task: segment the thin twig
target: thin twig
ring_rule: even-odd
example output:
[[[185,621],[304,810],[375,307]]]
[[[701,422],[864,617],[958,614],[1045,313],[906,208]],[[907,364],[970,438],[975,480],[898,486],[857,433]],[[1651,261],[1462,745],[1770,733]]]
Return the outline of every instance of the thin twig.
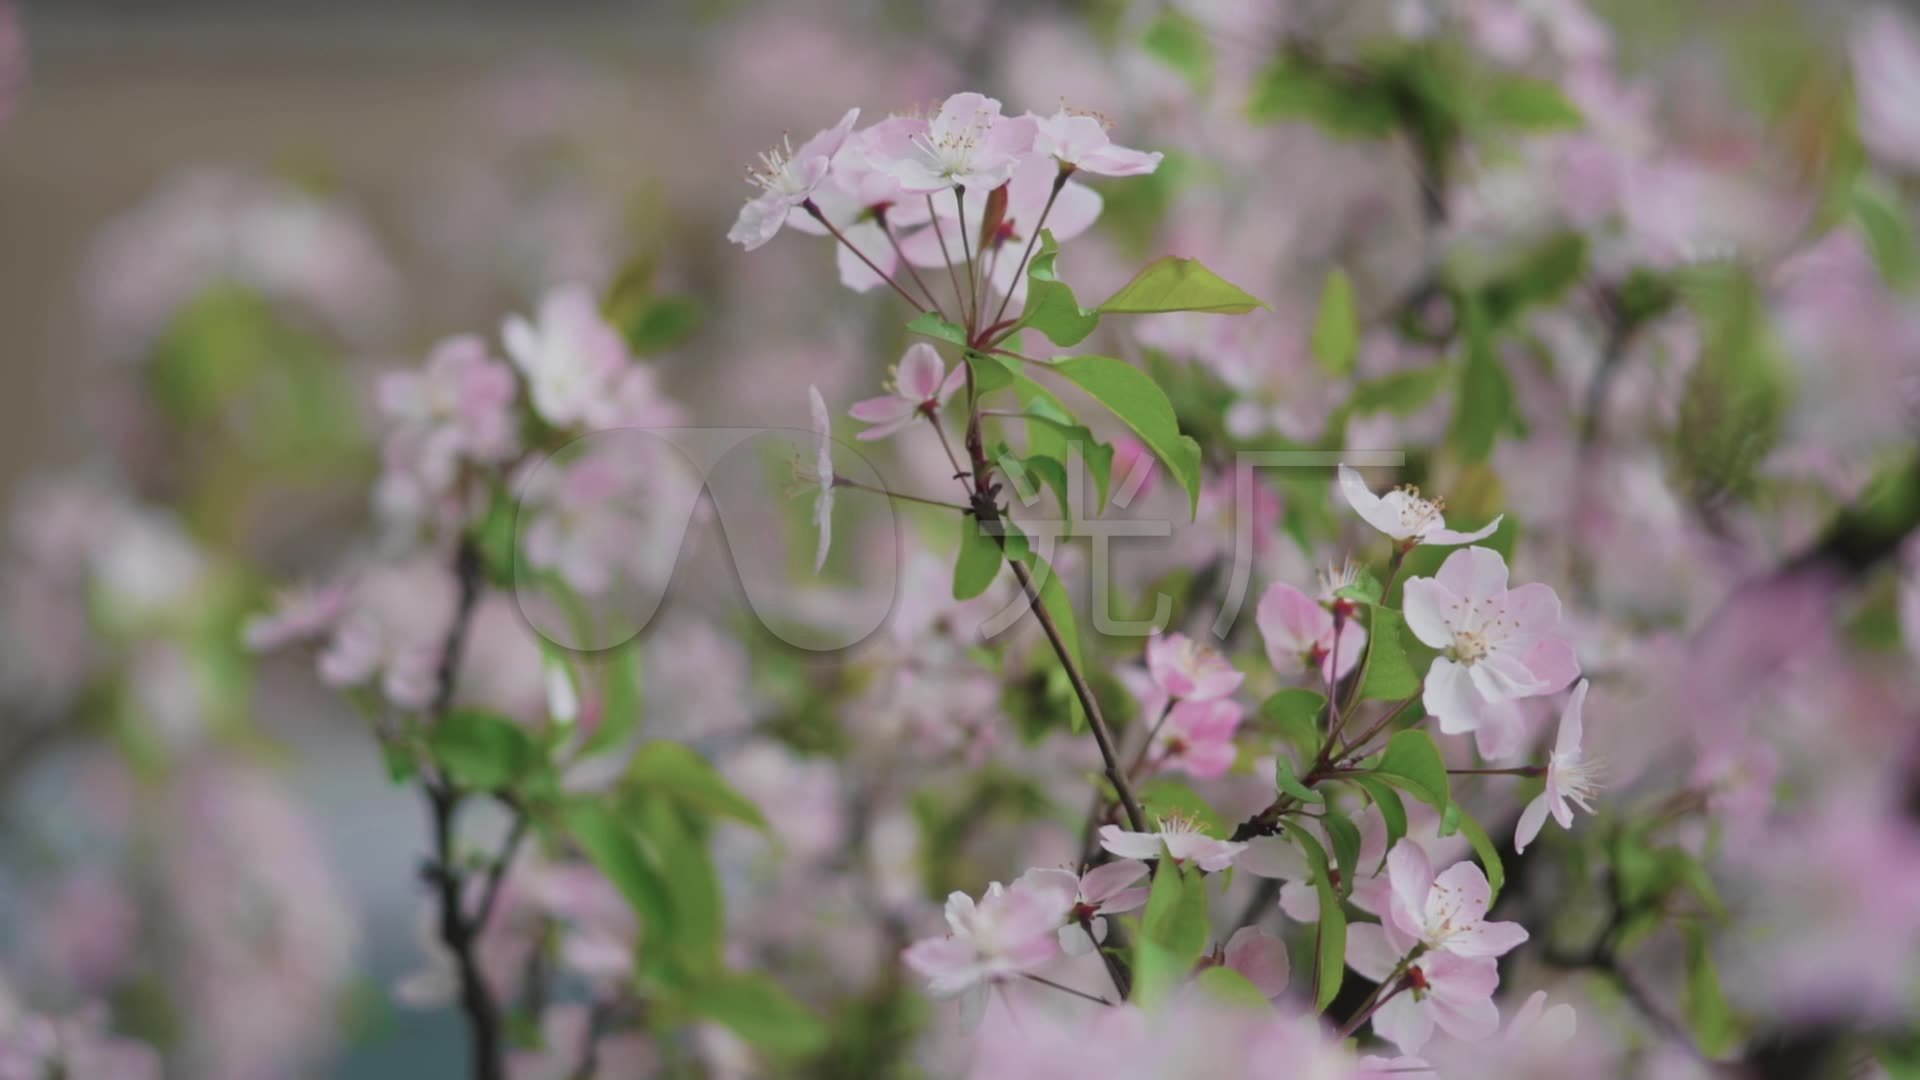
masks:
[[[1035,246],[1057,197],[1071,174],[1070,169],[1062,168],[1055,178],[1047,201],[1037,222],[1029,231],[1029,238],[1012,282],[1017,283],[1025,272]],[[990,323],[997,325],[1003,319],[1014,288],[1010,285]]]
[[[863,252],[849,241],[839,229],[830,222],[810,198],[801,206],[812,216],[841,244],[860,259],[867,267],[893,288],[897,294],[919,313],[926,313],[928,309],[902,287],[894,277],[881,269]]]
[[[1073,988],[1044,977],[1029,973],[1023,973],[1024,977],[1030,981],[1091,1002],[1105,1006],[1112,1006],[1113,1002],[1103,997]]]

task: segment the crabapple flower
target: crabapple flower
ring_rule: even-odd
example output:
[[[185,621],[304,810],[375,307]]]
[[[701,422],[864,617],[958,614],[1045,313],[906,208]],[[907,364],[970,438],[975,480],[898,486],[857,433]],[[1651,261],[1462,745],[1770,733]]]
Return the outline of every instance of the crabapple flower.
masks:
[[[1248,926],[1240,929],[1228,940],[1221,955],[1221,964],[1245,977],[1265,996],[1274,998],[1285,992],[1290,980],[1288,953],[1283,939],[1255,926]]]
[[[541,300],[536,323],[514,314],[503,325],[502,340],[512,360],[525,377],[535,411],[549,424],[563,428],[618,423],[612,408],[615,388],[631,362],[627,344],[617,330],[602,316],[594,296],[584,285],[565,285],[551,291]]]
[[[1422,642],[1443,652],[1433,663],[1425,679],[1423,704],[1446,734],[1461,734],[1501,719],[1508,702],[1557,692],[1570,684],[1580,671],[1571,644],[1563,632],[1559,599],[1550,587],[1536,582],[1508,590],[1508,567],[1499,552],[1475,546],[1451,554],[1433,578],[1411,578],[1404,587],[1404,615],[1408,627]]]
[[[1465,957],[1498,957],[1528,940],[1527,931],[1518,923],[1485,921],[1491,898],[1490,884],[1481,869],[1471,861],[1461,861],[1435,876],[1427,852],[1420,844],[1402,839],[1388,854],[1388,875],[1392,890],[1387,916],[1381,925],[1390,943],[1403,955],[1417,946]]]
[[[299,642],[314,640],[327,634],[345,611],[350,591],[346,583],[326,586],[288,589],[279,594],[271,611],[251,617],[243,628],[243,642],[251,652],[268,652]]]
[[[1227,772],[1238,754],[1234,738],[1242,719],[1242,707],[1230,699],[1180,701],[1174,705],[1153,740],[1156,760],[1161,768],[1181,770],[1196,779],[1213,779]]]
[[[1353,619],[1342,620],[1336,647],[1334,616],[1325,607],[1297,588],[1280,582],[1269,585],[1258,605],[1256,623],[1264,640],[1269,661],[1281,674],[1295,674],[1315,668],[1327,679],[1343,678],[1358,664],[1365,652],[1366,630]]]
[[[1066,914],[1066,922],[1058,929],[1058,940],[1063,951],[1070,956],[1084,955],[1105,939],[1107,925],[1104,916],[1137,910],[1148,902],[1150,889],[1133,885],[1148,874],[1148,866],[1139,860],[1115,860],[1092,868],[1079,876],[1062,869],[1032,869],[1023,874],[1017,883],[1040,889],[1054,889],[1069,897],[1071,905]]]
[[[1089,186],[1068,180],[1055,191],[1058,171],[1046,157],[1028,157],[1016,169],[1004,188],[1005,200],[997,226],[981,240],[977,255],[989,268],[988,280],[997,294],[1011,294],[1010,302],[1024,298],[1026,283],[1025,264],[1019,255],[1042,226],[1061,244],[1091,229],[1103,210],[1104,198]],[[933,226],[916,231],[901,240],[901,252],[913,266],[938,269],[963,250],[961,215],[963,206],[967,225],[975,229],[985,220],[991,191],[970,188],[960,206],[947,199],[935,201]],[[869,270],[865,276],[879,281]]]
[[[831,543],[831,516],[834,498],[835,479],[832,462],[831,421],[824,401],[816,386],[809,384],[809,400],[813,432],[815,437],[815,458],[808,481],[819,488],[814,507],[813,520],[818,533],[815,568],[817,574],[823,569]]]
[[[1598,788],[1597,763],[1584,757],[1581,747],[1583,730],[1582,711],[1589,684],[1583,679],[1575,688],[1563,712],[1555,746],[1551,752],[1545,778],[1545,789],[1523,811],[1516,830],[1515,851],[1520,852],[1537,837],[1550,811],[1563,828],[1571,828],[1573,819],[1571,804],[1591,814],[1591,800]]]
[[[1429,1042],[1436,1026],[1458,1039],[1475,1042],[1491,1036],[1499,1029],[1499,1014],[1492,998],[1500,982],[1497,961],[1491,956],[1467,957],[1444,951],[1424,953],[1408,965],[1401,977],[1408,988],[1388,999],[1369,1019],[1375,1034],[1398,1047],[1403,1054],[1416,1054]],[[1398,971],[1407,952],[1395,947],[1383,927],[1368,923],[1355,923],[1348,928],[1347,964],[1364,977],[1383,983]]]
[[[1154,682],[1169,698],[1196,701],[1207,701],[1229,696],[1242,684],[1244,677],[1223,654],[1209,645],[1194,641],[1180,632],[1150,637],[1146,647],[1147,668]]]
[[[1111,142],[1108,133],[1109,123],[1100,115],[1062,108],[1053,115],[1036,119],[1036,133],[1033,146],[1035,153],[1050,156],[1059,162],[1063,169],[1116,177],[1144,175],[1155,171],[1163,156],[1160,152],[1146,152],[1119,146]]]
[[[859,439],[870,441],[885,438],[901,430],[919,416],[934,417],[964,384],[965,368],[957,364],[950,373],[938,353],[926,342],[911,345],[891,374],[890,382],[893,393],[863,400],[854,404],[848,412],[853,418],[874,426],[857,434]]]
[[[519,386],[510,366],[490,357],[486,343],[479,335],[466,334],[446,338],[432,347],[423,371],[405,371],[383,374],[377,387],[380,412],[398,422],[400,430],[417,432],[436,456],[495,463],[511,456],[517,447],[517,419],[513,407]]]
[[[923,130],[911,135],[905,148],[893,143],[895,151],[905,150],[890,162],[890,170],[906,194],[929,194],[957,186],[986,191],[1005,183],[1023,158],[1031,152],[1035,136],[1035,121],[1029,117],[1008,118],[1001,114],[1001,102],[972,91],[951,95]]]
[[[1038,970],[1061,955],[1056,932],[1065,922],[1073,903],[1073,895],[1049,884],[1041,886],[1018,880],[1010,887],[993,882],[978,902],[958,890],[949,896],[944,910],[950,933],[946,937],[922,939],[909,946],[902,955],[908,966],[929,980],[929,993],[939,997],[959,996],[1002,977]]]
[[[1425,498],[1412,485],[1397,488],[1383,496],[1373,494],[1357,471],[1343,464],[1338,471],[1340,488],[1348,503],[1363,520],[1396,541],[1408,546],[1423,544],[1447,546],[1472,543],[1491,535],[1500,525],[1504,514],[1476,531],[1465,533],[1445,527],[1444,500]]]
[[[1158,832],[1136,832],[1124,830],[1116,825],[1103,826],[1099,833],[1103,849],[1121,858],[1150,860],[1161,858],[1163,850],[1177,863],[1192,863],[1205,872],[1217,872],[1230,866],[1247,845],[1242,842],[1221,840],[1208,835],[1195,822],[1179,817],[1161,819]]]
[[[794,212],[803,206],[828,177],[835,154],[840,150],[859,115],[858,108],[849,109],[837,124],[820,132],[796,149],[788,143],[763,153],[759,164],[748,171],[748,181],[761,190],[761,194],[745,203],[726,238],[751,252],[770,241]]]

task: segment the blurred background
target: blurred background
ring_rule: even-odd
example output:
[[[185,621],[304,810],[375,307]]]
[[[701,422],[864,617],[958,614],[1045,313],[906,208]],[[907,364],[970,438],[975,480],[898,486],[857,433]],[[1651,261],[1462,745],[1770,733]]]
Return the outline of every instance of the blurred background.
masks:
[[[1351,271],[1370,327],[1361,375],[1414,370],[1448,349],[1421,321],[1437,269],[1564,231],[1585,237],[1594,286],[1543,301],[1512,349],[1560,357],[1516,378],[1519,421],[1489,465],[1453,472],[1467,515],[1503,508],[1539,525],[1519,554],[1594,614],[1588,653],[1653,731],[1672,710],[1714,711],[1670,687],[1659,646],[1710,627],[1736,586],[1814,544],[1886,461],[1910,449],[1920,345],[1911,218],[1920,170],[1920,56],[1898,54],[1920,6],[1785,0],[1380,3],[1096,0],[722,3],[0,0],[0,503],[13,508],[7,603],[0,902],[15,992],[113,1000],[114,1028],[178,1047],[179,1077],[438,1077],[461,1043],[456,1015],[396,1007],[388,989],[420,966],[418,873],[426,822],[416,793],[392,784],[366,728],[301,658],[226,656],[273,584],[318,581],[370,546],[381,427],[370,388],[453,332],[485,333],[569,281],[605,294],[637,276],[674,304],[649,360],[667,392],[701,423],[805,426],[809,381],[836,407],[870,394],[902,343],[883,298],[836,289],[825,248],[790,235],[751,257],[724,241],[754,155],[789,131],[796,142],[858,104],[870,119],[976,88],[1043,113],[1064,100],[1114,115],[1120,142],[1170,151],[1168,174],[1108,195],[1104,219],[1075,251],[1086,297],[1119,282],[1148,250],[1200,255],[1277,308],[1246,339],[1206,341],[1171,325],[1124,348],[1207,373],[1187,398],[1219,444],[1437,445],[1447,418],[1411,407],[1338,432],[1320,426],[1353,384],[1320,376],[1301,347],[1328,267]],[[1406,138],[1367,139],[1293,104],[1248,119],[1248,86],[1299,42],[1368,58],[1355,41],[1453,34],[1490,65],[1558,81],[1586,116],[1586,136],[1465,156],[1437,174]],[[1794,385],[1774,407],[1690,388],[1718,316],[1633,315],[1637,350],[1613,386],[1613,434],[1579,434],[1612,376],[1602,348],[1643,277],[1725,259],[1749,271]],[[1848,751],[1824,742],[1803,768],[1838,787],[1862,759],[1888,771],[1874,789],[1912,794],[1912,707],[1900,619],[1913,571],[1885,557],[1847,584],[1849,630],[1817,688],[1855,672]],[[1834,958],[1895,954],[1839,1020],[1891,1031],[1911,995],[1920,916],[1889,900],[1872,941],[1822,935]],[[214,948],[249,912],[197,894],[238,876],[298,913],[268,963]],[[767,717],[787,701],[744,650],[689,634],[680,653],[737,665],[750,700],[713,703],[662,674],[662,703]],[[1028,864],[985,840],[892,910],[923,929],[944,886],[977,886]],[[100,639],[147,641],[140,614],[186,580],[207,600],[161,653],[135,647],[100,676]],[[1338,549],[1336,526],[1292,515],[1261,573],[1306,582]],[[1832,990],[1824,968],[1788,993],[1735,988],[1738,1005],[1796,1032],[1835,1019],[1805,1003]],[[1885,897],[1912,897],[1920,869],[1908,823],[1846,867],[1904,865]],[[1658,773],[1660,742],[1620,735],[1621,787]],[[1205,562],[1230,526],[1218,523],[1174,561]],[[1700,772],[1778,769],[1689,751]],[[145,924],[140,909],[155,894],[173,911],[219,913]],[[1781,910],[1816,910],[1854,921],[1837,900],[1794,896]],[[806,767],[784,758],[760,779],[775,793]],[[901,450],[905,476],[937,476],[943,465]],[[831,777],[809,789],[830,802],[855,788]],[[131,537],[139,550],[93,556],[101,542]],[[892,964],[879,944],[863,978]]]

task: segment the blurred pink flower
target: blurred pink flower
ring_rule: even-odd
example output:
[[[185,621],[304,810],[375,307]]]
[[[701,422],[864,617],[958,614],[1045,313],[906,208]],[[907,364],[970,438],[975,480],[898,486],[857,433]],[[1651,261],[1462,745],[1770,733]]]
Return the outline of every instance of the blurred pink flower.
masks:
[[[759,166],[749,170],[748,180],[763,192],[744,204],[727,238],[750,252],[769,242],[793,213],[804,205],[828,176],[834,155],[840,150],[859,115],[858,108],[849,109],[837,124],[820,132],[794,150],[789,143],[763,153]]]
[[[1854,87],[1858,101],[1860,138],[1874,154],[1903,169],[1920,172],[1920,113],[1916,113],[1915,102],[1920,99],[1920,27],[1894,4],[1876,3],[1855,17],[1848,45],[1854,72]]]
[[[813,509],[813,522],[818,534],[815,564],[816,574],[823,570],[831,543],[832,510],[834,501],[835,479],[832,461],[831,421],[824,400],[816,386],[808,385],[810,415],[815,443],[815,456],[811,472],[806,478],[809,484],[818,488]]]
[[[869,441],[885,438],[901,430],[918,417],[934,418],[964,383],[965,365],[957,365],[949,372],[937,351],[930,345],[923,342],[911,345],[893,371],[890,381],[893,393],[863,400],[854,404],[848,411],[853,418],[873,426],[859,433],[858,438]]]
[[[1290,980],[1289,958],[1284,940],[1256,926],[1246,926],[1235,932],[1226,944],[1222,956],[1224,966],[1244,976],[1262,993],[1271,999],[1285,992]]]
[[[1489,548],[1471,547],[1451,554],[1433,578],[1410,578],[1404,588],[1404,614],[1408,628],[1424,643],[1444,653],[1433,661],[1424,683],[1423,703],[1445,734],[1467,733],[1498,717],[1499,707],[1512,700],[1556,692],[1570,684],[1580,671],[1562,624],[1559,599],[1550,587],[1536,582],[1508,590],[1505,558]]]
[[[1068,956],[1079,956],[1091,952],[1097,943],[1104,941],[1107,927],[1105,915],[1129,912],[1145,906],[1150,892],[1146,887],[1131,887],[1149,873],[1147,864],[1137,860],[1115,860],[1091,868],[1081,875],[1058,869],[1030,869],[1018,881],[1036,889],[1055,889],[1069,897],[1071,905],[1058,932],[1059,945]],[[1083,918],[1091,928],[1091,938],[1081,923]]]
[[[1598,763],[1584,757],[1581,747],[1583,728],[1582,711],[1589,684],[1583,679],[1575,688],[1562,713],[1558,735],[1547,766],[1544,789],[1523,811],[1516,829],[1515,850],[1520,853],[1536,838],[1550,811],[1555,820],[1564,828],[1570,829],[1573,821],[1572,806],[1592,814],[1591,800],[1598,793]]]
[[[907,948],[903,957],[908,966],[929,980],[929,992],[941,998],[984,991],[986,984],[1005,976],[1038,970],[1062,955],[1056,932],[1065,922],[1073,903],[1073,896],[1050,884],[1040,886],[1021,880],[1008,887],[996,882],[990,885],[978,903],[964,893],[956,891],[949,896],[944,910],[950,933],[945,937],[921,939]]]
[[[1150,637],[1146,647],[1147,667],[1156,685],[1171,698],[1204,701],[1229,696],[1240,686],[1245,676],[1234,668],[1231,662],[1215,648],[1177,632]]]
[[[1276,671],[1286,676],[1311,669],[1330,679],[1344,678],[1360,661],[1365,652],[1366,630],[1354,619],[1344,619],[1335,642],[1335,617],[1324,606],[1294,586],[1278,582],[1270,584],[1260,600],[1255,620],[1265,643],[1267,657]]]
[[[1503,515],[1471,533],[1445,528],[1443,500],[1424,498],[1415,487],[1405,486],[1397,488],[1382,497],[1373,494],[1357,471],[1343,464],[1338,471],[1340,488],[1348,503],[1363,520],[1396,541],[1409,546],[1417,544],[1452,545],[1473,543],[1490,535],[1500,526]]]
[[[343,583],[317,587],[300,587],[281,590],[276,596],[272,610],[249,618],[243,630],[244,642],[248,649],[257,652],[273,651],[290,644],[315,639],[329,632],[345,609],[350,592],[349,586]]]
[[[533,406],[543,421],[560,428],[613,426],[619,423],[614,390],[629,367],[630,353],[619,331],[606,321],[592,292],[583,285],[560,285],[542,298],[535,322],[514,314],[503,323],[501,337],[509,355],[525,379]]]
[[[1178,769],[1197,779],[1213,779],[1226,773],[1236,759],[1238,751],[1234,738],[1242,719],[1243,708],[1231,699],[1181,701],[1175,704],[1154,737],[1155,762],[1160,769]]]

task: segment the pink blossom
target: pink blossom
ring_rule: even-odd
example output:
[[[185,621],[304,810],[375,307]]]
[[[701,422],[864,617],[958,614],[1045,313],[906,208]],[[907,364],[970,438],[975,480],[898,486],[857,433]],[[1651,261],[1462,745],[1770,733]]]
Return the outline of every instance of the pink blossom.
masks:
[[[1105,203],[1100,195],[1085,185],[1068,180],[1054,193],[1057,171],[1047,158],[1029,157],[1018,166],[1004,188],[1006,196],[1002,219],[994,233],[981,241],[975,257],[986,261],[994,290],[1017,301],[1025,296],[1025,270],[1021,258],[1027,244],[1043,226],[1060,243],[1081,235],[1097,221]],[[949,199],[935,200],[933,223],[901,240],[901,252],[917,267],[944,267],[950,257],[959,259],[963,250],[960,217],[962,207]],[[963,200],[969,243],[981,227],[992,191],[970,188]]]
[[[1154,681],[1170,698],[1203,701],[1223,698],[1232,694],[1244,680],[1244,674],[1236,670],[1230,661],[1216,649],[1178,632],[1152,636],[1146,646],[1147,667]]]
[[[1538,835],[1550,810],[1555,820],[1564,828],[1571,828],[1573,819],[1572,805],[1591,814],[1591,800],[1598,791],[1597,764],[1583,756],[1581,745],[1583,728],[1582,710],[1589,683],[1583,679],[1575,688],[1563,711],[1555,746],[1551,752],[1543,791],[1523,811],[1516,830],[1515,850],[1520,853]]]
[[[1471,547],[1451,554],[1433,578],[1411,578],[1404,587],[1404,614],[1408,628],[1424,643],[1442,651],[1425,678],[1423,703],[1446,734],[1469,732],[1498,718],[1504,704],[1518,699],[1556,692],[1570,684],[1580,671],[1571,644],[1563,631],[1559,599],[1550,587],[1535,582],[1508,590],[1506,560],[1491,548]]]
[[[1158,832],[1136,832],[1124,830],[1116,825],[1103,826],[1099,833],[1103,849],[1121,858],[1150,860],[1159,859],[1163,851],[1175,861],[1183,864],[1192,863],[1207,872],[1217,872],[1229,866],[1246,847],[1245,843],[1218,839],[1207,834],[1195,823],[1182,818],[1174,817],[1160,820]]]
[[[1079,956],[1092,951],[1096,943],[1104,941],[1107,925],[1104,916],[1132,911],[1144,906],[1149,898],[1149,888],[1132,886],[1149,873],[1147,863],[1129,859],[1112,861],[1090,868],[1081,876],[1059,869],[1032,869],[1023,874],[1018,881],[1033,888],[1058,890],[1070,898],[1070,908],[1058,933],[1059,942],[1066,955]]]
[[[816,574],[823,570],[831,543],[832,510],[834,501],[835,479],[832,461],[831,421],[824,400],[815,385],[808,386],[810,415],[815,443],[815,452],[811,472],[806,478],[810,486],[818,487],[812,517],[818,535],[815,565]]]
[[[1499,1015],[1492,998],[1500,982],[1497,961],[1491,956],[1468,957],[1445,951],[1424,953],[1406,967],[1401,977],[1409,984],[1378,1009],[1369,1020],[1375,1034],[1397,1046],[1405,1054],[1416,1054],[1428,1043],[1436,1026],[1457,1038],[1468,1041],[1483,1040],[1498,1031]],[[1390,940],[1390,931],[1372,923],[1355,923],[1348,928],[1347,964],[1364,977],[1383,983],[1395,975],[1407,954]]]
[[[1012,118],[1001,116],[1001,102],[970,91],[950,96],[923,130],[908,135],[904,147],[896,140],[887,149],[895,155],[887,166],[904,191],[912,195],[941,192],[955,186],[986,191],[1006,182],[1022,159],[1031,152],[1035,136],[1035,121],[1029,117]]]
[[[803,206],[828,177],[834,155],[840,150],[859,115],[859,109],[849,109],[837,124],[816,134],[795,150],[789,143],[763,153],[759,165],[749,170],[748,180],[762,192],[744,205],[726,238],[748,250],[755,250],[771,240],[794,212]]]
[[[519,385],[510,366],[489,356],[486,342],[477,335],[460,335],[444,339],[431,348],[424,370],[392,372],[382,376],[377,387],[380,411],[403,432],[417,433],[432,454],[446,458],[448,471],[456,461],[497,462],[510,457],[516,451],[518,418],[513,408]]]
[[[1860,138],[1875,155],[1907,170],[1920,171],[1920,116],[1916,116],[1914,102],[1920,99],[1920,28],[1895,5],[1879,2],[1857,16],[1847,45],[1854,70],[1854,87],[1858,99]]]
[[[294,643],[315,639],[329,632],[345,608],[350,588],[343,583],[314,588],[298,588],[283,590],[276,596],[273,610],[250,618],[243,629],[244,641],[248,649],[257,652],[272,651]]]
[[[1115,177],[1137,176],[1154,172],[1164,156],[1159,152],[1145,152],[1122,147],[1110,141],[1107,121],[1096,114],[1069,110],[1063,107],[1051,116],[1037,118],[1033,152],[1056,159],[1066,171],[1081,171]]]
[[[1392,890],[1388,915],[1382,925],[1388,938],[1403,954],[1418,946],[1468,957],[1498,957],[1528,940],[1528,933],[1516,922],[1488,922],[1484,918],[1491,901],[1490,885],[1478,865],[1470,861],[1458,862],[1435,877],[1428,855],[1420,845],[1403,839],[1388,855],[1388,874]]]
[[[592,293],[582,285],[565,285],[550,291],[541,302],[536,323],[514,314],[505,321],[501,338],[512,360],[525,378],[534,408],[544,421],[561,428],[609,426],[619,423],[613,391],[630,365],[630,354],[623,336],[604,318]]]
[[[1247,926],[1237,930],[1225,945],[1221,963],[1245,977],[1268,998],[1275,998],[1284,992],[1290,982],[1290,972],[1288,954],[1284,940],[1256,926]]]
[[[1411,486],[1397,488],[1382,497],[1373,494],[1357,471],[1343,464],[1338,471],[1340,489],[1348,503],[1362,519],[1394,540],[1406,545],[1427,544],[1448,546],[1475,542],[1492,534],[1500,526],[1503,515],[1479,529],[1465,533],[1444,527],[1444,501],[1426,498]]]
[[[873,426],[859,433],[858,438],[869,441],[884,438],[897,432],[922,415],[932,419],[964,383],[964,365],[956,365],[950,373],[936,350],[927,343],[916,343],[909,347],[891,376],[893,393],[856,402],[849,411],[852,417]]]
[[[1366,630],[1351,618],[1343,620],[1336,645],[1334,615],[1318,602],[1292,585],[1277,582],[1268,586],[1260,601],[1256,617],[1270,663],[1280,674],[1296,674],[1313,668],[1329,679],[1343,679],[1359,663],[1365,652]]]
[[[1162,769],[1180,769],[1196,779],[1211,779],[1225,774],[1238,756],[1234,738],[1242,719],[1243,707],[1229,699],[1180,701],[1174,705],[1154,737],[1155,759]]]
[[[945,907],[948,936],[915,941],[904,953],[905,963],[929,980],[929,993],[939,997],[951,997],[984,988],[984,984],[1011,975],[1038,970],[1061,955],[1056,932],[1064,924],[1074,901],[1071,895],[1057,888],[1016,881],[1010,888],[997,882],[990,885],[978,903],[961,891],[950,894]]]

